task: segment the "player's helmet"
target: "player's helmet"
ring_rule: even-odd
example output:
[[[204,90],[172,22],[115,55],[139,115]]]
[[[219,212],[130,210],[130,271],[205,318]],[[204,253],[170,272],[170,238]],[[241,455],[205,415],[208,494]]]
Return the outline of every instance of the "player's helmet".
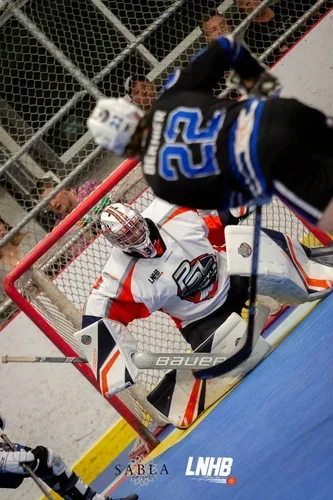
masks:
[[[120,156],[124,154],[126,148],[129,144],[133,135],[136,130],[140,120],[144,116],[144,112],[139,108],[124,98],[110,98],[99,100],[87,122],[88,128],[97,144],[102,146]]]
[[[140,253],[143,257],[152,258],[157,254],[156,250],[150,239],[150,233],[148,223],[139,211],[127,204],[116,203],[108,206],[101,215],[101,222],[105,229],[104,236],[115,246],[125,251],[130,252],[134,251]]]

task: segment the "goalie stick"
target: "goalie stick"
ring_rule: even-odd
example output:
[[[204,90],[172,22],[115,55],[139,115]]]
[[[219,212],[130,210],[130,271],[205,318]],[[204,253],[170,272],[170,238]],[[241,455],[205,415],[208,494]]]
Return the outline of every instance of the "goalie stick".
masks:
[[[158,369],[163,370],[176,368],[182,370],[198,369],[216,365],[227,359],[227,356],[223,356],[219,354],[207,353],[187,353],[183,352],[178,354],[172,353],[136,353],[132,354],[132,359],[138,369]],[[18,362],[39,363],[88,363],[87,358],[63,357],[45,357],[23,356],[10,356],[6,355],[2,357],[2,363]]]
[[[227,335],[219,353],[200,351],[200,345],[195,352],[167,352],[161,353],[137,352],[135,346],[131,346],[128,354],[136,368],[141,369],[159,369],[164,371],[167,369],[190,370],[201,370],[213,366],[218,365],[227,360],[234,352],[234,345],[233,341],[228,344],[229,335]],[[29,356],[12,356],[4,355],[2,358],[2,363],[16,362],[41,363],[90,363],[86,357],[51,357]],[[229,319],[220,326],[224,329],[224,333],[232,331],[238,336],[237,349],[239,351],[246,341],[247,335],[247,326],[242,319],[239,323],[240,318],[236,313],[231,315]],[[254,329],[254,336],[257,340],[261,333],[267,317],[268,308],[260,303],[255,311],[256,315],[256,319]],[[98,321],[105,328],[107,328],[104,322],[108,322],[108,319]],[[244,328],[241,324],[244,323]]]
[[[194,372],[194,377],[202,380],[215,378],[223,375],[232,370],[250,357],[253,349],[253,344],[255,322],[256,306],[257,277],[258,271],[259,254],[260,232],[261,228],[262,206],[257,204],[255,212],[255,220],[252,261],[251,278],[250,289],[248,322],[247,337],[244,345],[234,351],[234,353],[225,361],[218,365]]]
[[[71,357],[50,357],[28,356],[13,356],[3,355],[2,358],[2,363],[17,362],[40,363],[87,363],[87,358]]]

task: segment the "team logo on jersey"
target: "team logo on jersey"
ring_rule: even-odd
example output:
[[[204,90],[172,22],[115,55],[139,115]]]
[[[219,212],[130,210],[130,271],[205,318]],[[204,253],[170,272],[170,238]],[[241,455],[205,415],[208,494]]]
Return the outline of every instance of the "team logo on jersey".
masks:
[[[248,243],[244,242],[239,246],[238,251],[238,252],[242,257],[246,258],[250,257],[252,253],[252,249],[250,245]]]
[[[204,254],[191,261],[185,260],[182,262],[172,276],[177,285],[177,294],[181,300],[186,300],[191,302],[198,303],[202,301],[211,299],[215,294],[218,285],[217,276],[217,263],[215,255],[209,254]]]

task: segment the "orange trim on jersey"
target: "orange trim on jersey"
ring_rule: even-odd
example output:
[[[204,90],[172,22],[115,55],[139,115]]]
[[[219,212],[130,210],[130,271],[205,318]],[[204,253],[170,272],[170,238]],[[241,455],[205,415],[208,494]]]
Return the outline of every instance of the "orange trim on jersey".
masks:
[[[203,219],[209,231],[208,239],[212,245],[221,246],[225,244],[224,228],[218,215],[212,215],[212,214],[201,218]],[[162,224],[162,226],[177,216],[187,212],[191,212],[198,213],[197,211],[189,208],[183,207],[179,207],[170,214]]]
[[[202,218],[209,230],[208,239],[212,245],[221,246],[225,244],[224,228],[221,221],[220,217],[217,215],[210,215]]]
[[[202,381],[200,379],[196,379],[190,396],[189,401],[184,414],[181,425],[179,426],[186,426],[193,422],[193,420],[200,390]]]
[[[170,214],[162,224],[162,226],[171,220],[175,217],[184,213],[191,211],[191,212],[195,212],[195,210],[189,208],[183,207],[179,207]]]
[[[226,244],[225,244],[221,246],[219,246],[213,245],[214,251],[215,249],[218,253],[225,252],[226,252]]]
[[[163,255],[165,250],[164,249],[161,243],[160,239],[158,239],[155,244],[155,248],[157,253],[157,256],[161,256]]]
[[[108,312],[108,318],[120,322],[126,326],[131,322],[136,319],[140,319],[144,318],[149,317],[151,313],[146,306],[142,302],[140,303],[135,302],[133,296],[131,292],[131,285],[133,273],[135,268],[136,261],[128,274],[126,279],[123,285],[120,295],[116,298],[111,300],[111,306]]]
[[[92,288],[96,290],[98,290],[102,284],[103,282],[103,278],[101,275],[96,281]]]
[[[295,265],[296,265],[309,287],[316,287],[324,289],[326,289],[330,288],[329,284],[333,286],[333,280],[329,280],[310,278],[300,263],[297,259],[293,246],[291,238],[287,235],[285,235],[286,239],[287,239],[288,247],[290,251]]]
[[[107,375],[111,368],[118,358],[120,354],[120,350],[117,350],[110,359],[107,363],[101,370],[100,375],[102,390],[102,394],[104,397],[108,390]]]

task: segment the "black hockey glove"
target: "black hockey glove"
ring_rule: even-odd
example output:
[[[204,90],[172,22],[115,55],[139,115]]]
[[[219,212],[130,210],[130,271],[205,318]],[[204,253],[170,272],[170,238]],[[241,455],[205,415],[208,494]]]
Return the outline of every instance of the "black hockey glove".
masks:
[[[281,85],[278,79],[268,71],[266,69],[255,79],[242,79],[236,72],[232,72],[229,78],[229,86],[250,97],[267,98],[275,96],[278,96],[282,89]]]
[[[34,455],[35,459],[33,463],[29,464],[31,468],[35,471],[37,475],[41,478],[48,473],[49,473],[49,468],[48,463],[49,453],[48,449],[43,446],[37,446],[36,448],[32,449],[31,450],[32,454]]]
[[[43,446],[38,446],[31,451],[35,458],[35,460],[31,467],[40,478],[44,480],[51,476],[58,476],[66,470],[66,466],[62,460],[60,456],[53,451]]]

